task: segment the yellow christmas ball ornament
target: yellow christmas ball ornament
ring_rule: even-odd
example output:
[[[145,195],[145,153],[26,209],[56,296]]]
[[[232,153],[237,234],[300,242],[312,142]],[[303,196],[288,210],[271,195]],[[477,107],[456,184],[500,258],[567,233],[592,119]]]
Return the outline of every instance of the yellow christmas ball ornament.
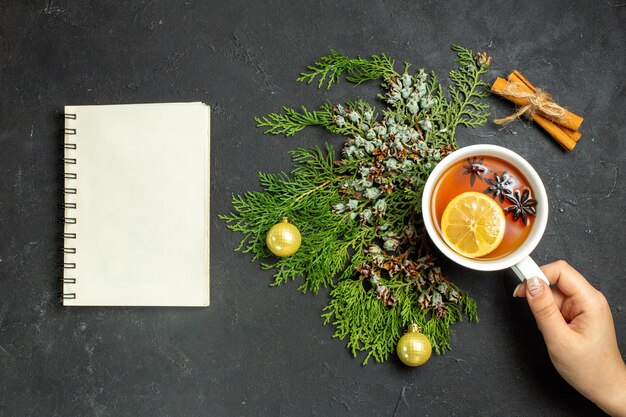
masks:
[[[429,360],[432,352],[432,346],[430,340],[423,334],[419,331],[421,330],[417,324],[411,324],[405,334],[399,339],[397,346],[397,353],[401,361],[406,365],[414,367],[420,366]]]
[[[286,217],[279,223],[274,225],[267,234],[266,239],[266,245],[271,252],[277,256],[282,257],[292,256],[300,247],[301,243],[301,235],[297,227],[290,223]]]

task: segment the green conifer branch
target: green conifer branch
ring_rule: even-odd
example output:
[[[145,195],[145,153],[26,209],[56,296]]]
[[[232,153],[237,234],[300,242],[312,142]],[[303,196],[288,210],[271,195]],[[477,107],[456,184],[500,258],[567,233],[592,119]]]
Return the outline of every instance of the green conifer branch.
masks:
[[[297,149],[290,152],[295,166],[291,173],[258,173],[263,190],[233,197],[233,213],[220,216],[231,230],[242,233],[243,237],[236,250],[253,253],[253,259],[266,258],[261,268],[274,270],[274,286],[300,278],[300,291],[318,293],[322,287],[330,289],[330,301],[323,311],[324,323],[335,325],[334,338],[347,339],[347,346],[354,356],[365,351],[364,364],[370,359],[383,362],[392,354],[403,329],[411,323],[420,325],[438,354],[450,349],[451,326],[465,317],[477,322],[476,303],[472,298],[442,275],[427,247],[420,219],[422,189],[427,177],[439,160],[456,148],[455,130],[458,125],[472,127],[485,123],[487,106],[482,101],[487,86],[481,79],[489,62],[487,55],[475,55],[468,49],[454,45],[460,69],[450,72],[451,83],[448,98],[435,74],[427,75],[422,69],[410,75],[407,63],[402,74],[396,73],[391,58],[373,55],[370,60],[353,59],[334,51],[311,66],[297,80],[309,83],[318,80],[318,88],[326,83],[328,89],[343,75],[354,84],[380,78],[384,92],[379,96],[387,105],[380,116],[368,103],[359,99],[340,105],[325,104],[315,111],[283,107],[283,112],[255,118],[257,126],[266,128],[265,133],[290,136],[308,126],[319,126],[346,138],[340,158],[329,144],[325,149]],[[264,244],[268,229],[286,216],[299,228],[303,238],[301,249],[289,258],[273,258]]]
[[[453,45],[452,48],[457,54],[457,59],[454,61],[459,63],[459,69],[450,71],[449,75],[454,84],[449,88],[453,99],[450,103],[451,128],[454,129],[460,124],[466,127],[474,127],[479,126],[485,123],[489,115],[486,111],[489,106],[479,100],[488,96],[489,86],[479,77],[488,72],[489,61],[483,63],[478,61],[472,50],[463,47],[458,45]]]
[[[256,127],[267,127],[264,133],[269,134],[291,136],[308,126],[327,126],[331,125],[333,121],[332,117],[332,113],[323,108],[319,111],[309,111],[303,106],[301,112],[283,105],[284,114],[274,113],[261,117],[255,117]]]
[[[321,88],[326,81],[326,85],[327,90],[340,79],[341,75],[346,74],[346,79],[350,82],[358,85],[366,81],[382,78],[385,79],[397,74],[394,69],[394,61],[388,57],[384,55],[379,56],[373,55],[370,60],[358,58],[350,58],[339,52],[332,50],[330,55],[321,57],[319,61],[307,67],[308,72],[301,73],[297,81],[309,84],[318,79],[318,88]]]

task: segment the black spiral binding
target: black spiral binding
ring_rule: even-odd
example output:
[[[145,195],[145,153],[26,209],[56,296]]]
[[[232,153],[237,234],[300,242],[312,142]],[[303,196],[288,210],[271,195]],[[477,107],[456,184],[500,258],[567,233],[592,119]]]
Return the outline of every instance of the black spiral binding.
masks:
[[[64,179],[69,180],[73,180],[77,179],[77,173],[73,172],[68,172],[69,166],[78,164],[76,158],[72,157],[71,152],[77,149],[77,144],[74,142],[68,142],[68,136],[76,136],[76,128],[70,128],[64,127],[64,153],[63,162],[65,167],[64,171]],[[76,269],[76,262],[67,262],[66,254],[76,254],[76,247],[68,247],[65,243],[67,240],[76,239],[76,233],[64,230],[63,236],[64,244],[62,250],[64,258],[63,263],[63,276],[61,280],[64,288],[68,284],[76,284],[77,280],[75,277],[68,277],[69,272]],[[77,220],[75,216],[68,216],[68,210],[74,210],[78,208],[76,202],[67,201],[69,196],[77,194],[77,189],[73,187],[64,186],[64,201],[61,206],[64,211],[64,216],[62,220],[65,229],[67,229],[65,225],[77,224]],[[63,292],[58,294],[60,300],[76,299],[76,292]],[[77,114],[65,113],[61,115],[65,119],[77,120]]]

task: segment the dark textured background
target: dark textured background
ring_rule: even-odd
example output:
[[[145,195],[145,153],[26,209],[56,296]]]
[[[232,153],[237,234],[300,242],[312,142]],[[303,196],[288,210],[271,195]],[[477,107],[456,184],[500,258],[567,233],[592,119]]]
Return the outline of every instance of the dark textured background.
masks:
[[[278,110],[280,105],[316,107],[328,99],[337,102],[360,96],[374,99],[376,84],[356,89],[344,82],[327,92],[294,82],[298,72],[332,48],[354,55],[384,53],[436,71],[443,79],[453,64],[452,42],[490,53],[494,60],[488,81],[517,67],[534,83],[552,92],[558,102],[585,116],[582,138],[574,152],[565,153],[535,125],[516,123],[501,131],[491,123],[476,130],[458,129],[459,144],[490,143],[506,146],[527,158],[543,178],[550,198],[550,217],[545,236],[533,255],[540,264],[564,257],[605,293],[612,306],[622,353],[626,353],[624,236],[625,88],[626,5],[623,0],[493,2],[287,1],[274,2],[208,1],[76,2],[72,1],[0,1],[0,416],[586,416],[602,414],[560,379],[553,369],[525,301],[510,298],[516,280],[510,272],[476,273],[444,263],[448,275],[478,300],[480,323],[456,324],[452,351],[415,370],[403,366],[394,358],[383,364],[360,365],[319,317],[327,295],[300,295],[296,283],[270,289],[271,275],[247,256],[232,251],[241,236],[230,233],[216,215],[230,211],[230,195],[257,188],[256,171],[290,170],[289,149],[332,141],[338,147],[341,139],[312,128],[293,138],[263,137],[252,117]],[[197,100],[212,105],[212,301],[208,309],[110,308],[62,308],[56,300],[61,227],[59,223],[61,135],[58,114],[63,105]],[[490,97],[492,114],[502,117],[513,109],[507,102]]]

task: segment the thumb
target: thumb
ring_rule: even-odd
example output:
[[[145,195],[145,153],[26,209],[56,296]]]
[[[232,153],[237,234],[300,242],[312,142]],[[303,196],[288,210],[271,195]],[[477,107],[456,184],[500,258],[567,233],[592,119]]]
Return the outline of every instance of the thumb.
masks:
[[[526,281],[526,298],[530,308],[536,320],[537,324],[547,343],[558,340],[569,328],[558,307],[551,290],[547,284],[536,276]]]

